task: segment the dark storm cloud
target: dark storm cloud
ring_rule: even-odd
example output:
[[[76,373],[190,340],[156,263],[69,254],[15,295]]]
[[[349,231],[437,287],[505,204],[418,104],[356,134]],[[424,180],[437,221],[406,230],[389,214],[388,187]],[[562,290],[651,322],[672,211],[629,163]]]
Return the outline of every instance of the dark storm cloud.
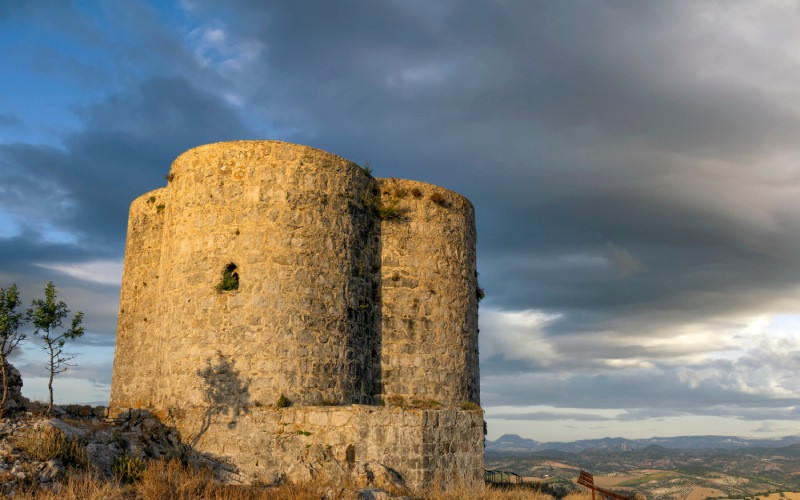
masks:
[[[727,386],[719,380],[703,381],[694,386],[680,380],[676,370],[617,370],[595,375],[577,372],[568,377],[557,377],[533,374],[515,377],[482,377],[482,403],[487,406],[546,404],[563,408],[592,408],[596,409],[641,408],[655,409],[654,415],[664,416],[662,410],[682,410],[689,414],[700,414],[731,415],[731,408],[777,408],[785,410],[800,405],[800,397],[776,397],[770,394],[746,393],[735,387]]]
[[[129,204],[135,197],[163,185],[172,160],[183,151],[198,144],[248,136],[233,109],[217,96],[199,90],[182,78],[152,78],[82,111],[86,128],[65,138],[63,148],[24,144],[0,144],[0,209],[15,216],[21,227],[19,234],[0,239],[0,274],[4,284],[15,282],[21,287],[26,301],[39,296],[44,282],[53,280],[59,289],[67,287],[71,308],[86,312],[86,327],[110,335],[115,331],[119,282],[93,283],[55,270],[47,265],[93,262],[99,260],[120,260],[123,254]]]
[[[197,13],[226,22],[228,35],[267,46],[238,87],[253,110],[279,124],[291,140],[314,144],[359,161],[369,158],[377,173],[432,181],[458,190],[475,202],[478,220],[480,281],[487,293],[482,320],[484,403],[578,405],[602,407],[685,405],[694,410],[711,403],[784,406],[794,401],[769,392],[771,373],[745,391],[729,382],[736,370],[753,371],[744,359],[731,367],[704,353],[738,349],[734,332],[744,329],[753,315],[791,311],[800,278],[799,171],[795,163],[800,115],[785,103],[793,101],[797,85],[785,76],[785,68],[798,65],[782,48],[795,46],[793,31],[782,19],[791,13],[740,2],[737,11],[713,2],[459,3],[351,2],[312,7],[302,2],[266,6],[258,2],[234,1],[225,15],[197,3]],[[541,311],[552,316],[541,324],[518,327],[492,319],[492,311]],[[708,362],[709,377],[692,383],[677,380],[678,366]],[[572,356],[587,370],[570,374]],[[748,356],[764,364],[770,355],[753,351]],[[787,28],[767,34],[767,25]]]
[[[734,294],[751,291],[782,293],[800,279],[796,214],[787,206],[769,206],[770,190],[778,192],[780,179],[797,181],[797,173],[763,169],[764,178],[751,172],[766,154],[793,149],[800,119],[767,87],[735,77],[749,68],[737,66],[726,72],[713,67],[708,59],[720,52],[745,47],[736,35],[698,21],[713,4],[567,3],[440,3],[435,6],[386,2],[352,2],[314,7],[302,2],[266,7],[258,2],[234,2],[230,33],[256,38],[269,48],[253,70],[254,79],[270,84],[250,87],[249,102],[269,116],[281,116],[297,141],[317,143],[360,161],[363,156],[388,174],[419,178],[449,185],[470,197],[478,208],[482,280],[491,305],[569,312],[553,330],[585,330],[646,308],[673,310],[672,322],[687,322],[702,314],[705,304],[676,305],[689,290]],[[528,268],[527,263],[575,253],[609,254],[614,247],[628,255],[637,272],[621,272],[620,267]],[[773,227],[748,217],[747,211],[776,219]],[[730,309],[741,305],[724,299],[713,306]]]
[[[3,195],[2,207],[10,212],[45,221],[76,236],[80,240],[73,245],[86,250],[87,257],[109,254],[120,255],[124,240],[128,208],[134,197],[165,184],[164,178],[173,159],[183,151],[198,144],[248,136],[235,112],[218,97],[199,90],[181,78],[154,78],[88,108],[83,113],[86,128],[65,138],[63,149],[25,144],[0,144],[0,160],[5,168],[0,173],[0,189]],[[5,245],[0,251],[13,260],[13,253],[28,255],[29,248]],[[60,251],[70,253],[70,248],[62,246]],[[39,254],[48,247],[39,245]]]
[[[176,154],[197,144],[228,139],[275,138],[313,145],[361,162],[369,160],[378,175],[414,178],[454,188],[475,202],[478,226],[480,282],[487,293],[481,320],[485,403],[599,408],[650,407],[665,411],[669,405],[696,412],[713,403],[716,408],[787,407],[796,403],[800,387],[791,383],[799,344],[757,346],[739,334],[755,317],[795,310],[800,278],[800,184],[797,94],[794,7],[722,2],[339,2],[335,3],[230,1],[225,4],[188,0],[190,27],[169,26],[154,6],[124,2],[103,5],[104,15],[117,21],[103,29],[72,5],[56,2],[61,24],[46,7],[18,6],[6,18],[33,19],[86,45],[108,46],[114,62],[99,68],[52,48],[40,70],[71,73],[88,88],[116,89],[80,111],[80,129],[65,136],[60,147],[25,144],[0,144],[0,210],[13,215],[19,233],[0,240],[0,275],[28,272],[37,277],[55,270],[40,265],[120,259],[128,206],[133,197],[163,184],[163,177]],[[111,286],[94,282],[89,297]],[[78,288],[79,278],[66,274],[66,285]],[[772,371],[761,368],[774,358],[780,360]]]

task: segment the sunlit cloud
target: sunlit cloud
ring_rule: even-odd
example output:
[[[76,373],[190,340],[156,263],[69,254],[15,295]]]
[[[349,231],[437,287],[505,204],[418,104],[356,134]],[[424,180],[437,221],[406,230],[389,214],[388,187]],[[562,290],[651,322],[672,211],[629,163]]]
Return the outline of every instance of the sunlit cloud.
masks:
[[[89,282],[110,285],[121,285],[123,261],[119,260],[112,260],[110,261],[95,261],[79,263],[44,263],[36,264],[40,267],[56,271],[81,280]]]

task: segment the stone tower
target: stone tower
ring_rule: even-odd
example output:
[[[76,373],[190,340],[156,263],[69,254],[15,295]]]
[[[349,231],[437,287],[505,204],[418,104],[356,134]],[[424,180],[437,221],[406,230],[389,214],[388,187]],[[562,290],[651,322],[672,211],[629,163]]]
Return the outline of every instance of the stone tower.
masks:
[[[275,141],[236,141],[199,146],[180,155],[171,166],[167,186],[138,197],[131,206],[122,285],[110,407],[117,412],[130,408],[151,410],[157,414],[189,414],[209,407],[208,380],[201,376],[222,360],[242,383],[234,384],[237,406],[277,411],[272,406],[283,395],[294,409],[328,406],[339,412],[360,404],[379,412],[384,401],[444,408],[479,402],[474,210],[470,202],[456,193],[423,182],[373,178],[361,167],[341,157],[309,147]]]

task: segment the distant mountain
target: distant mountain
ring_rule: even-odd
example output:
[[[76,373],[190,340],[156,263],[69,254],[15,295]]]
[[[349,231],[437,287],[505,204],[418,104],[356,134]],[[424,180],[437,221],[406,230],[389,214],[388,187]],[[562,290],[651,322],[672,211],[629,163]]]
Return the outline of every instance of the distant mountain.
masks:
[[[486,452],[527,453],[538,452],[546,450],[555,450],[563,452],[577,453],[591,449],[624,452],[631,452],[644,449],[651,446],[694,453],[703,452],[722,452],[750,448],[754,449],[761,448],[769,449],[780,448],[795,445],[800,445],[800,436],[789,436],[778,439],[761,439],[726,436],[694,436],[658,437],[642,439],[608,438],[585,440],[570,442],[541,442],[514,434],[504,434],[494,441],[486,440]]]

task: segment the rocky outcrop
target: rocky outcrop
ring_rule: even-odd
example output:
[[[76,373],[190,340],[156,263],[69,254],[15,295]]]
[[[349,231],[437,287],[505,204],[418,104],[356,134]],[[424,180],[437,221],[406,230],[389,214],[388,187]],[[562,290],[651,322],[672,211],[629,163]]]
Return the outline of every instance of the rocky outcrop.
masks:
[[[8,381],[8,399],[5,405],[4,409],[9,410],[20,409],[30,401],[23,396],[21,391],[23,384],[22,378],[20,373],[11,363],[6,363],[6,370]],[[0,397],[2,394],[2,389],[0,386]]]
[[[149,412],[133,410],[124,412],[111,419],[106,408],[81,405],[54,406],[51,417],[44,414],[44,405],[34,403],[0,420],[0,496],[13,495],[21,488],[53,488],[73,470],[88,470],[98,479],[115,480],[115,467],[124,460],[145,464],[151,460],[177,460],[198,469],[210,470],[214,479],[221,482],[235,482],[240,473],[237,468],[222,458],[198,452],[182,440],[178,430],[165,424]],[[310,445],[292,466],[282,472],[276,472],[271,480],[260,483],[268,487],[285,483],[330,485],[332,498],[395,498],[409,493],[409,487],[398,472],[380,463],[358,460],[349,454],[340,460],[327,446]],[[65,449],[52,456],[56,447]],[[54,447],[53,442],[60,440],[61,445]]]

